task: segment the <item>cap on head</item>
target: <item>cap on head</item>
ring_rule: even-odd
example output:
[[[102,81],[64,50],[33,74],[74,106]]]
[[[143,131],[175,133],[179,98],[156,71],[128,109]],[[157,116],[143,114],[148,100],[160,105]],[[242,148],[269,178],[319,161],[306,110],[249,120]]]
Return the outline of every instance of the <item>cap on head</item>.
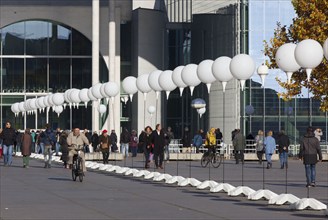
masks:
[[[103,133],[107,133],[108,132],[105,128],[102,132]]]

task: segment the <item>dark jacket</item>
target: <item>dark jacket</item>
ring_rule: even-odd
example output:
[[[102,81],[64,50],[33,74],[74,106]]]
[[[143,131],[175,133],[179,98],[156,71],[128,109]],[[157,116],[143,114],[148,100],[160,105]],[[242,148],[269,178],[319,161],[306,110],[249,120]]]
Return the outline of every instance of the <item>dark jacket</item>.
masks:
[[[99,142],[99,137],[97,133],[94,133],[91,137],[91,143],[94,148],[95,150],[97,146],[98,146]]]
[[[241,151],[239,150],[244,150],[245,148],[245,137],[241,134],[243,133],[239,132],[235,134],[234,137],[233,142],[234,150]]]
[[[101,151],[105,152],[109,151],[110,148],[112,144],[110,136],[108,135],[105,137],[103,134],[99,136],[99,140],[100,146]],[[107,148],[102,146],[103,143],[107,143]]]
[[[56,143],[56,138],[54,134],[50,129],[46,129],[45,131],[40,134],[40,138],[41,138],[40,142],[44,144],[46,146],[52,145],[52,144]]]
[[[124,129],[120,136],[120,143],[129,143],[130,141],[130,133],[125,129]]]
[[[322,160],[322,155],[320,146],[319,141],[314,135],[313,133],[307,133],[304,137],[301,143],[300,147],[299,158],[302,159],[304,164],[316,164],[318,160],[317,155],[319,155],[319,160]]]
[[[16,140],[16,134],[14,129],[12,128],[4,128],[1,134],[0,133],[1,138],[3,141],[3,145],[14,145],[14,144]]]
[[[288,152],[288,148],[290,144],[289,137],[286,135],[282,133],[281,132],[278,136],[277,145],[278,143],[278,149],[279,153],[286,152]],[[285,146],[285,150],[284,148]]]
[[[21,139],[22,144],[21,147],[21,151],[23,156],[27,156],[31,155],[32,139],[32,137],[30,133],[29,132],[25,132],[22,136],[22,141]]]
[[[164,132],[161,130],[158,135],[158,131],[156,130],[155,129],[152,133],[152,142],[154,145],[154,153],[159,153],[163,152],[165,144],[165,141]]]
[[[67,141],[68,134],[66,132],[62,132],[59,138],[59,143],[61,146],[61,150],[62,154],[61,156],[61,160],[65,162],[65,161],[67,162],[69,158],[68,156],[69,152]]]
[[[182,146],[185,147],[190,147],[191,145],[191,136],[189,131],[185,131],[184,133],[181,142],[182,140]]]

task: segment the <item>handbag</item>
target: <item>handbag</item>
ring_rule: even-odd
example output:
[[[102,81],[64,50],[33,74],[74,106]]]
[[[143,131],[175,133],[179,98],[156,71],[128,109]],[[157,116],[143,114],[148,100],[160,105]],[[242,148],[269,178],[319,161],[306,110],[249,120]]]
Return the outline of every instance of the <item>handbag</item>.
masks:
[[[102,143],[101,146],[102,149],[106,149],[109,148],[108,143]]]

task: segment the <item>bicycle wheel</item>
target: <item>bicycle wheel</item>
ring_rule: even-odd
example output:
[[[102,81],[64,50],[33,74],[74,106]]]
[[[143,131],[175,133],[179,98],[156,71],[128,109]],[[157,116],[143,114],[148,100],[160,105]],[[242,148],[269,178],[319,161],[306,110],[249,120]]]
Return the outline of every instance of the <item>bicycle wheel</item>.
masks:
[[[208,164],[209,163],[209,159],[207,154],[206,156],[205,153],[202,155],[201,162],[201,166],[205,168]]]
[[[73,160],[72,169],[72,177],[73,181],[76,181],[77,176],[76,175],[76,165],[74,161]]]
[[[215,168],[217,168],[221,165],[222,159],[223,156],[219,153],[215,153],[215,154],[212,158],[212,166]]]
[[[80,158],[78,160],[78,165],[77,163],[78,167],[77,165],[78,169],[79,181],[82,182],[83,180],[83,175],[82,162]]]

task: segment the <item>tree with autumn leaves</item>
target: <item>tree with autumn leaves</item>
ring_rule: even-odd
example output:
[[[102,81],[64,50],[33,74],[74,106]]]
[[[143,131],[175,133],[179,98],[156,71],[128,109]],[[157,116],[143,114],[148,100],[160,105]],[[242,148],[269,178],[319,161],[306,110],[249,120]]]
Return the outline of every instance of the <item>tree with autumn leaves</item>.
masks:
[[[291,0],[297,15],[293,20],[292,24],[288,27],[279,23],[277,24],[277,28],[275,29],[273,38],[268,42],[264,42],[264,54],[269,57],[269,61],[266,64],[271,68],[278,68],[275,59],[275,54],[280,46],[286,43],[297,43],[306,39],[312,39],[317,41],[322,45],[328,37],[328,0]],[[277,94],[285,100],[287,100],[300,93],[302,86],[308,88],[312,92],[314,99],[320,100],[320,109],[323,111],[328,111],[328,63],[326,59],[323,59],[322,63],[312,71],[310,82],[306,80],[306,72],[302,69],[294,73],[290,84],[277,79],[279,85],[286,89],[286,93]]]

